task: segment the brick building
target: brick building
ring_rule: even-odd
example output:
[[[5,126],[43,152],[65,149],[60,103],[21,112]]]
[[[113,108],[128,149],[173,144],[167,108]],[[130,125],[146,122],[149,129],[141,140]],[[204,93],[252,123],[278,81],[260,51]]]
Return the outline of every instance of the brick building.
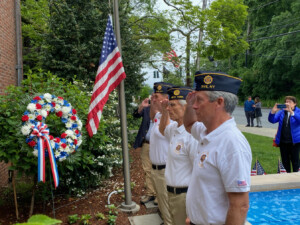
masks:
[[[4,94],[5,87],[9,85],[20,85],[22,78],[22,53],[21,48],[22,44],[21,37],[21,28],[20,5],[20,0],[1,0],[0,3],[0,94]],[[0,162],[0,187],[7,185],[8,181],[8,171],[7,169],[8,165],[3,162]],[[1,148],[0,151],[4,151]]]

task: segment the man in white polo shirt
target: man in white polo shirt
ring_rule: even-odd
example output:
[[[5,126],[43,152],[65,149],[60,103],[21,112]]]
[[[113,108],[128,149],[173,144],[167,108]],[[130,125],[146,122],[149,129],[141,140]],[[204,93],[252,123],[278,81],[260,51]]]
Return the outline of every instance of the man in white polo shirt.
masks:
[[[159,127],[161,115],[161,103],[164,99],[168,99],[167,88],[174,86],[168,83],[158,82],[154,84],[154,92],[151,98],[150,113],[150,117],[153,122],[153,126],[151,130],[150,137],[150,151],[149,153],[152,164],[152,169],[151,173],[154,185],[156,191],[156,195],[158,203],[158,207],[163,217],[164,225],[172,225],[171,219],[169,211],[169,205],[167,199],[167,192],[165,178],[165,170],[167,158],[168,142],[166,138],[159,132]]]
[[[195,75],[196,91],[190,94],[187,99],[187,107],[184,117],[184,124],[187,131],[191,133],[194,138],[198,140],[198,144],[196,147],[198,154],[194,161],[193,170],[187,196],[187,212],[188,218],[185,224],[218,225],[224,224],[240,225],[244,224],[249,206],[250,176],[252,155],[250,147],[246,139],[238,129],[234,120],[231,115],[238,101],[237,94],[241,81],[239,78],[230,76],[221,72],[198,71]],[[206,128],[205,131],[199,122],[203,122]]]
[[[165,136],[169,143],[168,156],[166,165],[165,176],[167,187],[170,212],[173,225],[181,225],[185,224],[186,216],[186,195],[188,188],[192,171],[193,161],[195,157],[196,153],[191,151],[190,145],[196,144],[197,141],[185,130],[183,123],[183,117],[186,105],[186,96],[193,90],[188,87],[177,87],[173,87],[168,89],[169,100],[163,100],[162,105],[162,115],[159,127],[161,134]],[[169,123],[171,118],[175,123]]]

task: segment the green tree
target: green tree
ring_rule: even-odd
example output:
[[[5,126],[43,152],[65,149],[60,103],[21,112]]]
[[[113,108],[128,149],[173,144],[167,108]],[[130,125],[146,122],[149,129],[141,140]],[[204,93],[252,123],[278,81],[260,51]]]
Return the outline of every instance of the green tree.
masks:
[[[48,4],[48,0],[41,0],[37,1],[33,0],[25,0],[21,2],[22,28],[23,50],[23,64],[24,66],[23,71],[25,75],[28,72],[29,68],[34,69],[40,68],[42,64],[41,50],[43,45],[44,36],[48,31],[48,23],[49,13]]]

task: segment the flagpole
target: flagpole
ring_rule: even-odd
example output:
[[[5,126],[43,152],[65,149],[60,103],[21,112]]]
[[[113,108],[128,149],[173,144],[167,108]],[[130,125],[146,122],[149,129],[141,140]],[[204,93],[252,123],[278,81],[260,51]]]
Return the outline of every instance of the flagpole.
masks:
[[[127,129],[126,109],[125,98],[125,94],[124,81],[123,79],[118,87],[119,97],[119,101],[121,120],[122,145],[123,161],[124,184],[125,200],[125,202],[121,204],[120,210],[124,211],[129,212],[134,212],[138,211],[140,207],[136,203],[132,201],[131,187],[130,182],[130,173],[128,144]],[[114,23],[116,38],[120,54],[122,54],[121,45],[120,27],[119,20],[119,7],[118,0],[114,0],[113,5]]]

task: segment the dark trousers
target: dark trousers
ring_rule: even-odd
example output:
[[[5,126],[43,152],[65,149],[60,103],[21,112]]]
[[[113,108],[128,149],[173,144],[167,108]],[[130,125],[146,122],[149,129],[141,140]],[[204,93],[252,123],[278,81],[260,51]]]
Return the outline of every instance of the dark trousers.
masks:
[[[247,125],[249,125],[250,127],[250,120],[251,122],[251,126],[255,126],[254,125],[254,122],[253,124],[254,118],[254,112],[252,111],[245,111],[245,113],[247,120]]]
[[[292,172],[291,171],[290,163],[292,163],[293,172],[298,172],[299,166],[299,157],[300,143],[295,144],[291,143],[280,143],[280,151],[283,165],[288,173]]]

